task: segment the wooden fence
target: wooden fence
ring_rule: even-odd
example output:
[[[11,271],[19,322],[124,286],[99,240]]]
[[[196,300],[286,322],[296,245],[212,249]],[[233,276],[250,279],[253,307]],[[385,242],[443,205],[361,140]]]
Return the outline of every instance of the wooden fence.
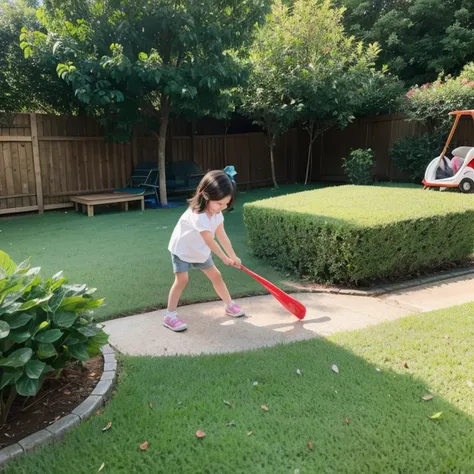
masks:
[[[10,121],[0,123],[0,214],[47,210],[72,207],[68,196],[104,192],[125,186],[133,169],[138,163],[146,161],[157,161],[157,138],[136,134],[131,143],[120,144],[104,142],[103,131],[96,121],[83,117],[64,117],[35,114],[17,114]],[[194,134],[186,136],[171,136],[168,141],[167,159],[175,161],[193,160],[205,171],[233,164],[239,172],[238,181],[240,186],[251,187],[269,184],[271,175],[265,136],[261,133],[248,133],[239,135],[201,136]],[[290,143],[297,144],[295,130],[279,139],[276,154],[276,166],[277,176],[280,181],[287,181],[290,170],[287,163],[296,163],[296,157],[286,158],[293,152],[289,148]]]
[[[423,129],[422,125],[412,122],[407,122],[402,114],[394,114],[357,120],[343,130],[333,128],[327,131],[314,142],[313,149],[313,156],[311,176],[313,180],[324,180],[343,181],[347,179],[342,168],[343,158],[348,158],[351,151],[360,148],[372,148],[376,159],[376,165],[374,173],[377,180],[403,180],[408,178],[405,174],[398,172],[394,167],[388,151],[396,141],[403,137],[420,134]],[[305,149],[309,139],[305,135]]]
[[[104,142],[103,131],[95,120],[84,117],[62,117],[37,114],[17,114],[7,121],[0,122],[0,214],[58,209],[72,206],[68,196],[109,191],[125,186],[134,166],[143,161],[157,161],[157,139],[137,130],[131,143],[121,144]],[[271,184],[271,175],[268,148],[264,134],[256,133],[201,135],[195,131],[205,130],[199,124],[174,121],[170,129],[166,152],[168,161],[193,160],[204,170],[224,168],[228,164],[234,165],[238,171],[238,184],[247,188]],[[376,158],[375,177],[380,180],[403,180],[408,178],[394,168],[389,156],[389,149],[400,138],[424,131],[420,125],[405,121],[402,114],[359,119],[342,131],[334,128],[325,132],[314,144],[311,177],[313,181],[329,180],[334,181],[346,181],[342,166],[343,157],[348,157],[351,150],[358,148],[372,148]],[[308,141],[308,135],[302,130],[294,129],[278,139],[275,158],[277,177],[280,182],[301,182],[305,175]],[[474,128],[471,120],[461,121],[454,139],[455,144],[474,145]]]
[[[313,163],[311,175],[313,180],[347,181],[342,167],[343,158],[347,158],[352,150],[359,148],[369,148],[373,150],[376,161],[374,173],[377,180],[384,181],[402,181],[410,179],[407,174],[399,172],[393,165],[389,152],[394,143],[404,137],[418,135],[426,131],[425,127],[415,122],[407,122],[403,114],[394,114],[360,119],[356,121],[343,130],[333,128],[327,131],[315,141],[313,151]],[[474,127],[473,122],[469,117],[460,121],[455,135],[452,142],[452,146],[470,145],[474,146]],[[300,131],[300,147],[307,152],[308,142],[307,132]],[[298,172],[299,180],[304,175],[304,171],[301,167],[302,162],[306,163],[306,157],[300,155],[300,164]],[[434,157],[427,156],[427,163]]]

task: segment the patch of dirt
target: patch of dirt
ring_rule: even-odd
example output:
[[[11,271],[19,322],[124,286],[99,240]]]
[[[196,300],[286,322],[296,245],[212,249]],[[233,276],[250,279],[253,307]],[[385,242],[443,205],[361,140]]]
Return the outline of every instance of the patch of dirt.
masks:
[[[51,378],[46,379],[39,393],[34,397],[26,397],[17,396],[10,411],[9,417],[6,424],[0,426],[0,449],[15,443],[28,436],[54,423],[64,416],[69,414],[89,396],[102,376],[103,370],[103,357],[101,354],[83,364],[84,368],[77,364],[72,365],[64,369],[59,379]]]

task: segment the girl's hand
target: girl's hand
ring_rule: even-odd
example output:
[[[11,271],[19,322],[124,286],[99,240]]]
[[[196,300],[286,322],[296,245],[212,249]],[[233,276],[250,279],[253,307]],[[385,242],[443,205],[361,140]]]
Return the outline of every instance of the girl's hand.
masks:
[[[234,266],[238,268],[241,268],[242,263],[241,259],[236,256],[233,257],[234,262]]]
[[[226,256],[222,259],[222,260],[225,265],[228,265],[235,266],[235,261],[230,258]]]

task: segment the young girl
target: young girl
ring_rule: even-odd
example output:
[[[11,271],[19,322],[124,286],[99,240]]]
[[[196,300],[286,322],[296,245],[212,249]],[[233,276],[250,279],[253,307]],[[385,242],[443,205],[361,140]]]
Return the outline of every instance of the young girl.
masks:
[[[190,205],[179,220],[172,234],[168,248],[170,252],[175,276],[175,280],[169,294],[167,311],[163,321],[164,326],[174,331],[182,331],[187,329],[187,325],[177,317],[177,308],[180,297],[188,282],[188,271],[193,268],[201,270],[211,281],[216,292],[225,304],[225,314],[234,317],[239,317],[245,314],[241,307],[233,302],[221,274],[214,264],[212,259],[211,252],[218,256],[225,265],[231,265],[240,268],[241,261],[236,255],[224,228],[222,211],[232,209],[236,188],[235,184],[225,172],[217,170],[206,174],[200,183],[193,198],[189,201]],[[215,241],[216,236],[219,242]]]

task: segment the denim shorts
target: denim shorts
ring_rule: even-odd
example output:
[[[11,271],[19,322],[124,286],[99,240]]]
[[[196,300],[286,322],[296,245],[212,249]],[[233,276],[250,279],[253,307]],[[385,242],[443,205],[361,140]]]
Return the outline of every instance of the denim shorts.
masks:
[[[192,263],[186,262],[182,260],[176,255],[171,253],[171,257],[173,268],[174,273],[182,273],[187,272],[192,269],[205,270],[214,266],[214,263],[211,254],[205,262],[201,263]]]

